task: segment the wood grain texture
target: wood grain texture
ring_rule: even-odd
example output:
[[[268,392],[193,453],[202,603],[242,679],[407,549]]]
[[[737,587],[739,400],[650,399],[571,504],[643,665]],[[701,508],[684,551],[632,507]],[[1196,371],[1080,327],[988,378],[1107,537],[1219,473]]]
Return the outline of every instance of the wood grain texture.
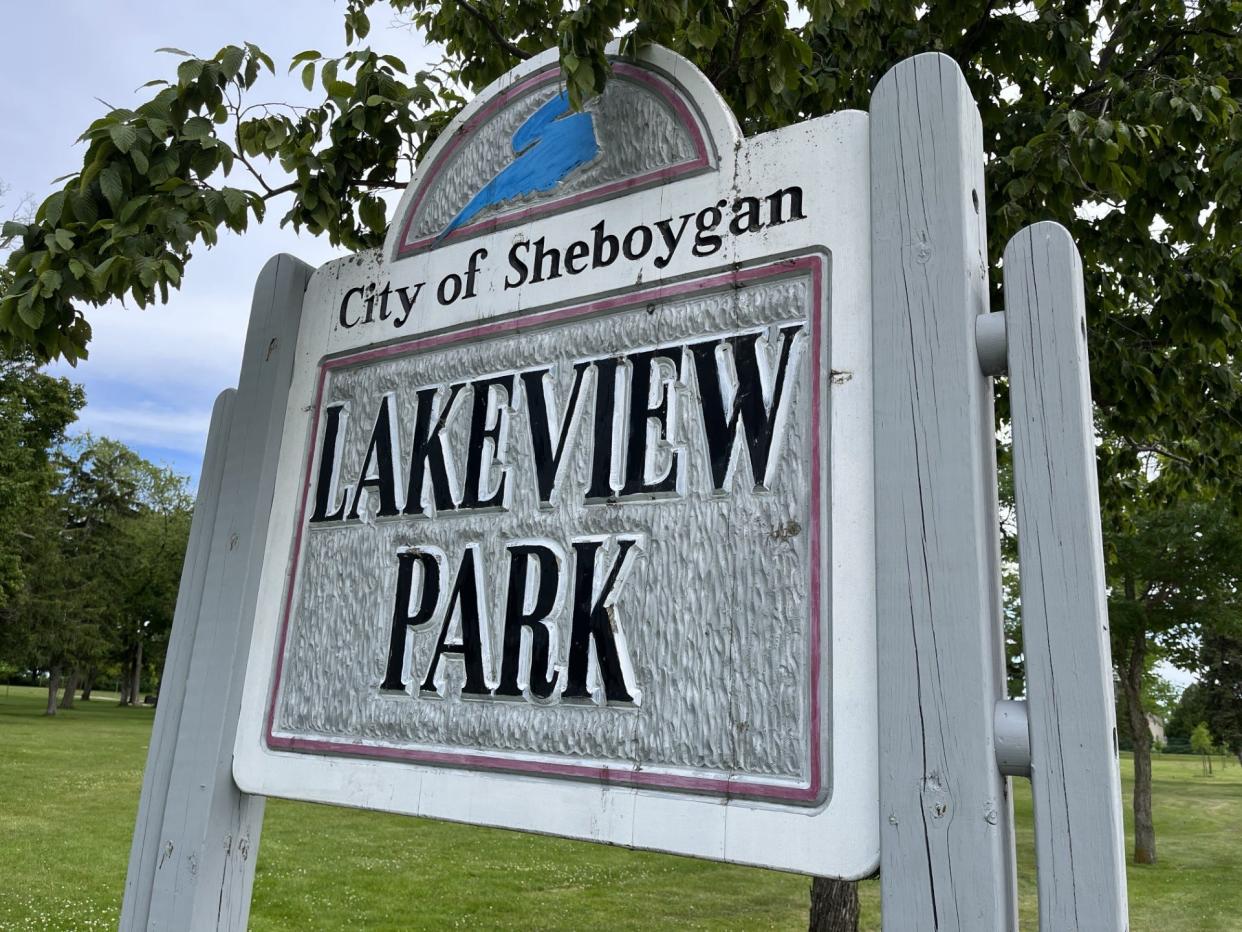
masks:
[[[172,760],[185,702],[185,688],[200,610],[210,548],[221,504],[220,491],[229,430],[234,412],[236,389],[222,391],[214,404],[187,547],[161,683],[159,699],[149,747],[125,887],[120,924],[121,929],[146,929],[149,914],[150,896],[159,850],[159,836],[167,801]]]
[[[1026,669],[1041,930],[1124,930],[1128,926],[1122,813],[1109,635],[1098,499],[1081,261],[1068,232],[1056,223],[1040,223],[1022,230],[1003,253],[1024,645]]]
[[[998,772],[992,738],[994,705],[1004,694],[992,384],[980,369],[975,343],[975,318],[988,309],[981,125],[977,109],[957,65],[944,54],[924,54],[898,64],[879,82],[871,105],[872,275],[874,310],[877,618],[879,679],[881,880],[884,923],[890,929],[998,931],[1017,927],[1012,812],[1007,780]]]
[[[148,888],[140,875],[134,883],[133,908],[122,918],[121,929],[242,930],[246,928],[264,801],[238,792],[230,770],[261,565],[304,292],[312,268],[283,254],[269,261],[257,279],[242,367],[218,485],[216,517],[211,532],[192,643],[178,680],[184,683],[184,696],[170,739],[165,734],[158,752],[167,765],[166,789],[152,789],[136,830],[139,865],[155,860]],[[152,780],[163,779],[163,764],[148,776]],[[153,809],[161,794],[165,801],[161,811]],[[151,820],[160,825],[153,837]]]

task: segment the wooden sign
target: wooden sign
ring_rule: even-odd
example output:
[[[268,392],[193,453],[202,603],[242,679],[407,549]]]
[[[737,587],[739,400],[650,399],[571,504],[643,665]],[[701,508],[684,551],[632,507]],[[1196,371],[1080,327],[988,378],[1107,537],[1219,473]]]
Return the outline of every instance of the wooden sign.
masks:
[[[608,90],[579,113],[570,111],[553,52],[526,63],[483,92],[443,135],[406,190],[384,249],[327,264],[311,277],[303,305],[233,771],[243,791],[482,823],[845,877],[868,875],[878,862],[872,459],[869,174],[866,115],[847,112],[745,140],[724,104],[695,68],[656,48],[637,60],[616,60]]]
[[[981,119],[960,69],[944,54],[923,54],[897,64],[876,86],[869,113],[844,112],[747,139],[699,71],[656,47],[637,60],[616,58],[608,90],[577,114],[566,105],[553,52],[528,62],[485,91],[442,136],[405,193],[384,248],[313,269],[286,255],[272,258],[257,281],[239,384],[216,401],[136,825],[120,928],[245,929],[265,799],[272,795],[499,826],[847,878],[879,872],[885,928],[1016,929],[1018,920],[1010,777],[1031,779],[1041,928],[1126,929],[1126,879],[1081,264],[1067,230],[1046,222],[1019,231],[1004,252],[1006,312],[989,312]],[[1027,697],[1007,697],[1001,601],[992,375],[1009,373]]]

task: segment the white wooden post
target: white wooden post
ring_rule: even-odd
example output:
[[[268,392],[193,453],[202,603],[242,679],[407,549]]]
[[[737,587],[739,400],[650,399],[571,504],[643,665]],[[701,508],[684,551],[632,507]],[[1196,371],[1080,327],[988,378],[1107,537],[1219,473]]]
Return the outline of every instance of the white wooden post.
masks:
[[[1023,627],[1041,930],[1123,930],[1128,928],[1123,822],[1088,362],[1081,259],[1066,229],[1047,221],[1024,229],[1007,244],[1003,261]]]
[[[875,429],[878,668],[879,681],[881,874],[885,928],[1001,931],[1017,927],[1011,799],[993,747],[995,703],[1005,698],[992,384],[980,369],[975,344],[975,318],[987,311],[987,265],[981,122],[958,65],[942,54],[923,54],[898,64],[881,80],[873,96],[870,122]]]
[[[135,832],[120,925],[122,930],[242,930],[246,929],[264,800],[240,794],[232,778],[231,763],[262,555],[264,547],[304,292],[313,268],[284,254],[268,261],[257,281],[236,397],[226,392],[217,402],[164,676]]]
[[[125,889],[121,922],[121,929],[145,929],[150,893],[157,861],[163,813],[167,804],[169,774],[185,697],[185,687],[200,609],[210,547],[220,507],[219,493],[236,392],[230,388],[219,395],[213,409],[170,638],[160,685],[159,701],[149,749]]]

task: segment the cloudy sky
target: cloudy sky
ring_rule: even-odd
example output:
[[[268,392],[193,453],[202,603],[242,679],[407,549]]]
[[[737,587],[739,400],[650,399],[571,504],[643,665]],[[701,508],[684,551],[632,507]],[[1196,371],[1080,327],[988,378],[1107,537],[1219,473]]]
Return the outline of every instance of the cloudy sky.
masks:
[[[284,0],[274,3],[217,0],[211,3],[134,4],[117,0],[58,0],[49,3],[16,5],[5,10],[0,75],[0,178],[10,187],[2,209],[6,219],[25,194],[40,200],[52,191],[51,180],[80,168],[84,148],[74,140],[109,105],[124,108],[142,102],[152,90],[137,90],[149,79],[174,77],[179,58],[155,50],[170,45],[207,57],[226,44],[254,41],[276,60],[278,76],[265,82],[262,100],[310,101],[297,76],[283,73],[291,55],[312,47],[332,56],[344,50],[343,3],[330,0]],[[169,304],[145,310],[119,304],[87,311],[94,333],[89,359],[73,369],[61,364],[52,368],[85,386],[88,401],[78,428],[122,440],[153,461],[166,464],[197,481],[211,405],[219,391],[236,383],[253,282],[265,261],[273,254],[287,251],[316,266],[339,254],[325,241],[278,227],[284,208],[276,204],[267,223],[241,236],[223,235],[216,249],[199,249],[189,265],[182,290],[171,294]],[[411,30],[393,27],[391,11],[377,6],[369,43],[404,58],[412,67],[430,56]]]

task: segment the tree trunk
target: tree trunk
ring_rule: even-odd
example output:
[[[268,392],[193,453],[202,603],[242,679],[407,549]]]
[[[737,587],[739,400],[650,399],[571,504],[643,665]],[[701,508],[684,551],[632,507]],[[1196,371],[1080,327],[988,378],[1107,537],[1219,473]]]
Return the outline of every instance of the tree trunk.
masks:
[[[1122,683],[1125,696],[1134,756],[1134,776],[1133,809],[1135,838],[1134,859],[1137,864],[1151,864],[1156,862],[1156,850],[1151,798],[1152,788],[1151,754],[1152,740],[1150,727],[1142,706],[1142,679],[1146,664],[1146,631],[1140,628],[1134,635]]]
[[[81,687],[81,695],[80,697],[82,701],[90,701],[94,683],[97,673],[96,668],[92,667],[88,669]]]
[[[49,674],[48,689],[48,697],[45,715],[52,716],[56,714],[57,708],[57,694],[61,678],[61,669],[58,665],[52,667]]]
[[[141,705],[140,694],[141,690],[142,656],[143,651],[141,638],[136,643],[133,663],[132,676],[129,699],[131,705],[136,706]]]
[[[76,690],[77,688],[78,676],[77,669],[72,669],[65,683],[59,705],[60,709],[73,709]]]
[[[859,920],[859,904],[857,886],[855,882],[816,877],[812,881],[809,932],[857,932]]]

